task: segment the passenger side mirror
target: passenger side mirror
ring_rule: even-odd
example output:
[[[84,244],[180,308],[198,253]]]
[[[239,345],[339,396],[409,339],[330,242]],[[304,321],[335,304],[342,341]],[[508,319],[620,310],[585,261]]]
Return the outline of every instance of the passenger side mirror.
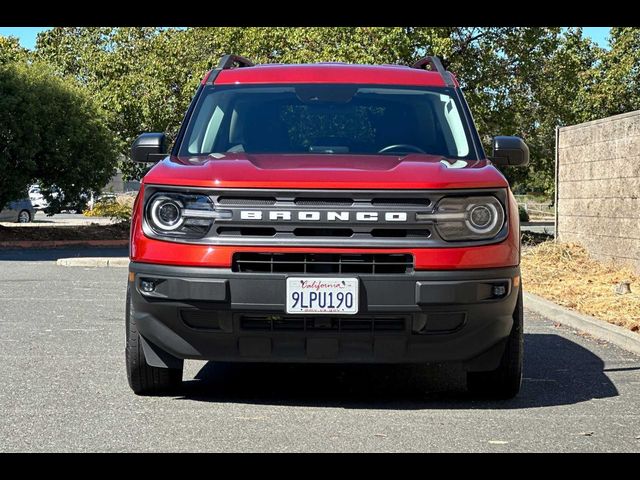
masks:
[[[132,146],[131,151],[131,157],[134,162],[140,162],[147,163],[160,161],[167,156],[166,135],[163,133],[144,133],[137,137]]]
[[[521,138],[513,136],[495,136],[492,142],[492,147],[493,151],[490,159],[495,165],[510,166],[526,166],[529,161],[529,148]]]

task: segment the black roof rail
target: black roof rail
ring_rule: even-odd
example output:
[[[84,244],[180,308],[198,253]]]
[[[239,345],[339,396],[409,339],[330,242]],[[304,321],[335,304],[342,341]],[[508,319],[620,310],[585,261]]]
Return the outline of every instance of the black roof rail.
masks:
[[[436,56],[426,56],[413,64],[411,68],[424,69],[428,65],[432,71],[437,71],[442,77],[446,85],[450,87],[455,87],[455,83],[450,73],[446,70],[442,64],[440,59]]]
[[[253,62],[244,57],[238,55],[228,54],[221,57],[216,68],[212,69],[212,70],[207,80],[206,85],[212,85],[220,72],[220,71],[234,68],[236,64],[237,68],[250,67],[255,65]]]
[[[219,62],[217,68],[222,70],[227,69],[231,69],[236,63],[240,67],[249,67],[254,66],[254,63],[246,58],[238,55],[225,55],[221,57]]]

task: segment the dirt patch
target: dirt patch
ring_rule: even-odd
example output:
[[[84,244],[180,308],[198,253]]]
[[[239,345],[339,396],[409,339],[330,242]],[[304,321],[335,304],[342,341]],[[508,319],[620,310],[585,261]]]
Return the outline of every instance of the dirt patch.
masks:
[[[75,240],[125,240],[129,238],[129,223],[124,222],[119,224],[103,225],[96,224],[79,226],[65,226],[61,225],[53,226],[39,226],[36,228],[28,228],[0,226],[0,242],[21,241],[52,241]]]
[[[556,243],[549,241],[523,250],[521,263],[523,283],[525,290],[577,311],[638,332],[640,328],[640,276],[628,268],[604,263],[594,260],[582,246],[575,244]],[[629,282],[631,293],[621,294],[616,293],[616,286],[622,282]]]

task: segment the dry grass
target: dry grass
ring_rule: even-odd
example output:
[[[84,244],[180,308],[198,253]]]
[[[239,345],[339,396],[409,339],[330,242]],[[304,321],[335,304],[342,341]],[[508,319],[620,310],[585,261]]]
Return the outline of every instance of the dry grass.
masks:
[[[549,241],[530,248],[522,254],[522,269],[523,283],[525,290],[582,313],[593,316],[637,332],[640,328],[640,276],[628,268],[602,263],[592,259],[581,245],[556,243]],[[621,281],[631,282],[631,293],[622,295],[615,293],[614,288]]]

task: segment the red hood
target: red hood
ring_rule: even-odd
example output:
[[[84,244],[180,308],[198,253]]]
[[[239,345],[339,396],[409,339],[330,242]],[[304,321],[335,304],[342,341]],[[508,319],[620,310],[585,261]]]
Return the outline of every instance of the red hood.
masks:
[[[402,156],[378,155],[296,154],[244,154],[232,153],[219,158],[207,157],[168,157],[154,166],[144,178],[144,183],[183,186],[227,188],[282,188],[371,189],[442,189],[507,187],[508,183],[502,174],[486,160],[462,161],[448,161],[440,156],[417,154]]]

